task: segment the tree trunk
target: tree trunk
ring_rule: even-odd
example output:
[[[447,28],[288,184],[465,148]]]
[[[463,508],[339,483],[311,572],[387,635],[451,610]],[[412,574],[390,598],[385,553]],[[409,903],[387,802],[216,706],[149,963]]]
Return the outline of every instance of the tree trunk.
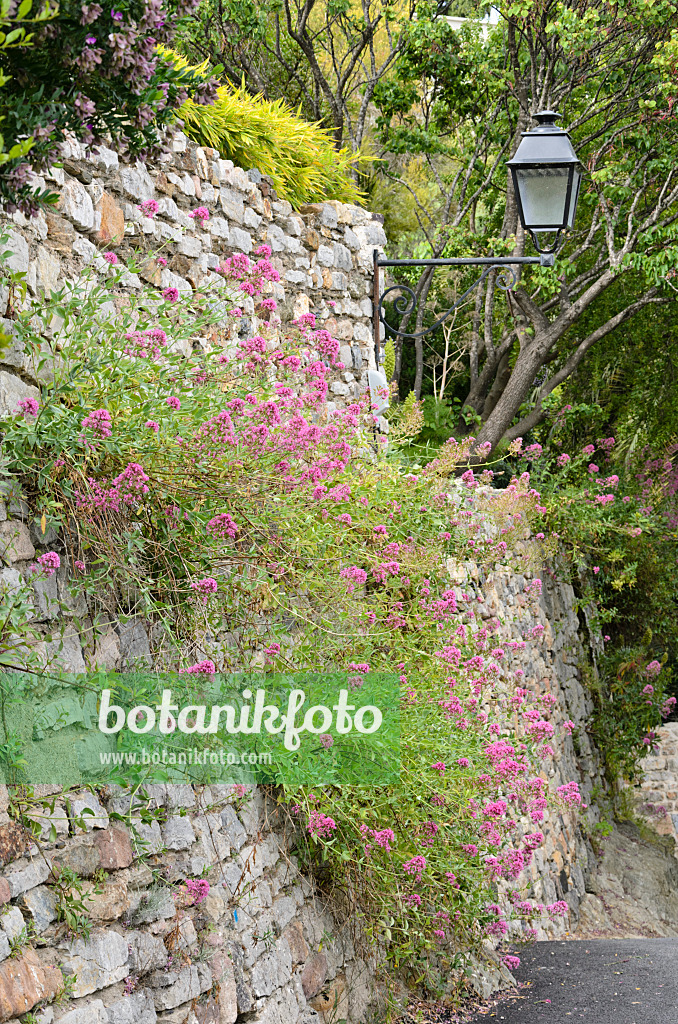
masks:
[[[494,449],[506,432],[524,400],[528,395],[538,372],[544,361],[544,354],[551,347],[546,338],[536,336],[529,348],[521,351],[515,366],[506,383],[504,390],[483,426],[477,440],[477,444],[483,444],[489,441]],[[498,371],[497,378],[501,375]]]

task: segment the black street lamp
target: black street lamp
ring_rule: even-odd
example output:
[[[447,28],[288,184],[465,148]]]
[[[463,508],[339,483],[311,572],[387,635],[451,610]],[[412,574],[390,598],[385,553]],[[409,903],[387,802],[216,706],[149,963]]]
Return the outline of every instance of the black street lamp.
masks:
[[[417,338],[431,333],[453,314],[475,288],[495,269],[503,271],[497,276],[497,285],[508,292],[517,282],[516,269],[518,265],[553,266],[556,253],[562,244],[564,231],[573,228],[583,168],[576,155],[567,131],[557,127],[554,121],[562,115],[548,109],[533,115],[538,124],[536,128],[524,133],[515,155],[508,163],[512,176],[519,217],[524,230],[528,232],[539,255],[531,257],[497,257],[395,260],[380,259],[379,250],[374,250],[374,282],[373,303],[375,359],[379,366],[380,322],[386,331],[401,338]],[[394,291],[400,293],[393,304],[400,318],[412,315],[418,304],[418,297],[408,285],[393,285],[380,294],[380,268],[402,266],[436,267],[441,266],[475,266],[485,267],[480,276],[451,307],[431,325],[415,333],[401,332],[386,322],[384,304],[387,296]],[[549,233],[556,233],[550,245],[542,247],[541,237]]]
[[[568,133],[556,126],[555,120],[563,116],[553,111],[543,111],[533,115],[539,126],[522,134],[522,140],[514,157],[509,161],[521,224],[530,235],[539,254],[555,254],[560,244],[561,232],[573,227],[583,168],[574,150]],[[551,248],[541,248],[540,234],[556,232]]]

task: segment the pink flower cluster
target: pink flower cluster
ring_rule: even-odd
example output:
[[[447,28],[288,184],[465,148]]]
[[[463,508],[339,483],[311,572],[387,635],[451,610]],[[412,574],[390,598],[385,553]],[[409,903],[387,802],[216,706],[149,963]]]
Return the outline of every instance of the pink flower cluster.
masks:
[[[191,583],[191,589],[195,590],[200,596],[204,604],[206,604],[210,596],[216,593],[218,589],[217,581],[211,577],[206,577],[198,581]]]
[[[147,359],[158,359],[162,350],[167,344],[167,334],[160,328],[151,328],[143,330],[125,333],[125,339],[128,343],[124,350],[125,354],[133,357]]]
[[[581,804],[581,795],[576,781],[572,781],[557,788],[557,792],[563,801],[570,805],[577,805]]]
[[[38,557],[37,561],[44,571],[45,575],[49,577],[53,576],[55,572],[61,566],[60,556],[55,552],[47,552]]]
[[[105,409],[97,409],[83,418],[81,425],[83,429],[90,429],[98,437],[102,439],[112,436],[111,423],[111,414]]]
[[[192,211],[188,214],[189,218],[195,219],[199,221],[203,224],[209,219],[210,215],[209,209],[203,206],[199,206]]]
[[[17,409],[17,413],[23,413],[25,417],[31,416],[32,417],[37,417],[39,409],[39,404],[36,399],[28,397],[20,400]]]
[[[193,905],[198,905],[204,901],[210,891],[210,883],[205,879],[186,879],[184,885],[186,892],[192,897]]]
[[[206,527],[207,532],[213,536],[223,539],[227,537],[233,539],[235,538],[239,528],[229,513],[222,513],[212,518],[207,524]]]
[[[323,814],[317,810],[312,810],[309,815],[307,826],[307,830],[312,837],[317,838],[324,838],[330,836],[336,828],[336,823],[333,818]]]
[[[189,667],[179,669],[180,674],[190,674],[212,676],[216,673],[216,667],[213,661],[206,659]]]

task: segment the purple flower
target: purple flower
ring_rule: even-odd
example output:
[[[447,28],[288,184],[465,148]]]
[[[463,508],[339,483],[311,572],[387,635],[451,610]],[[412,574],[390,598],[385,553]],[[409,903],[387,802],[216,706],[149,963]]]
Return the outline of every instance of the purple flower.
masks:
[[[163,267],[167,266],[168,262],[166,258],[159,257],[157,260],[158,265],[163,266]]]
[[[97,41],[96,37],[92,35],[88,35],[85,40],[88,45],[94,45]]]
[[[29,397],[19,400],[17,412],[22,412],[26,418],[27,416],[37,417],[39,409],[39,404],[37,400]]]
[[[181,408],[181,403],[179,398],[175,396],[169,396],[166,400],[166,404],[171,408],[178,410]]]
[[[206,605],[209,597],[217,592],[218,586],[217,581],[211,577],[206,577],[201,580],[191,583],[191,589],[197,591]]]
[[[179,292],[177,288],[173,287],[168,287],[163,290],[161,294],[164,299],[169,302],[176,302],[179,297]]]
[[[115,21],[119,22],[123,20],[123,13],[112,10],[111,13],[111,18]]]
[[[101,438],[110,437],[112,433],[111,428],[111,415],[106,409],[97,409],[84,418],[81,423],[82,429],[91,429],[95,435]]]
[[[44,570],[47,576],[51,577],[61,564],[59,555],[55,552],[48,552],[40,556],[39,556],[37,560]]]
[[[209,219],[210,215],[209,211],[205,206],[200,206],[195,209],[188,214],[189,218],[200,220],[203,225],[205,221]]]
[[[86,566],[84,562],[81,560],[75,560],[74,565],[76,569],[80,572],[84,572],[86,570]]]
[[[118,262],[118,257],[113,251],[108,251],[103,254],[103,259],[111,265],[116,265]]]
[[[155,421],[147,420],[144,425],[147,428],[153,430],[157,434],[160,428],[158,423]]]
[[[140,204],[138,204],[138,208],[146,217],[153,218],[159,209],[159,203],[154,199],[148,199],[150,200],[145,200]]]
[[[328,749],[332,747],[334,742],[333,737],[329,734],[320,734],[319,738],[321,745],[324,749]]]

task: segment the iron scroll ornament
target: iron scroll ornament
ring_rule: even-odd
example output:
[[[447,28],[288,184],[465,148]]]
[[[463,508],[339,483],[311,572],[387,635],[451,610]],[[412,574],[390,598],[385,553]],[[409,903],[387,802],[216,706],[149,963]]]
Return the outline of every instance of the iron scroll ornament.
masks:
[[[394,307],[400,318],[409,317],[414,313],[418,305],[418,301],[415,291],[407,285],[399,284],[391,286],[384,291],[379,298],[378,312],[379,319],[387,331],[398,337],[415,339],[433,332],[455,312],[475,289],[480,286],[492,271],[497,270],[501,271],[496,280],[496,285],[505,291],[509,291],[517,284],[518,276],[513,265],[489,263],[485,268],[479,278],[456,300],[454,304],[431,325],[420,331],[412,333],[405,332],[391,326],[386,320],[384,304],[389,293],[396,291],[402,293],[394,302]]]

